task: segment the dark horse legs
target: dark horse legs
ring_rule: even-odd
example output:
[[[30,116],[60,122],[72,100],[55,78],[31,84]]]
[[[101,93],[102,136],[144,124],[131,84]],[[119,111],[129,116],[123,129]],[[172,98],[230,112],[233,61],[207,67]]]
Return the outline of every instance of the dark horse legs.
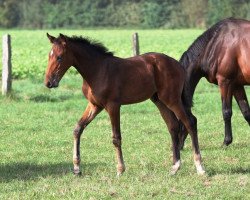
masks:
[[[222,105],[222,109],[223,117],[225,124],[225,135],[223,145],[227,146],[232,143],[233,139],[232,132],[231,124],[232,110],[232,94],[237,102],[240,109],[245,119],[248,123],[250,126],[250,109],[247,97],[243,86],[238,86],[233,88],[233,92],[227,90],[231,90],[232,87],[231,87],[227,85],[223,85],[223,87],[220,87],[221,93]],[[181,127],[183,127],[179,132],[179,145],[180,149],[183,149],[184,143],[187,135],[187,131],[184,126]],[[196,121],[196,119],[192,114],[191,112],[187,111],[188,116],[190,116],[192,121]]]
[[[169,102],[174,100],[167,98],[167,94],[163,93],[159,95],[159,101],[160,101],[173,112],[178,119],[184,124],[189,133],[191,137],[192,142],[192,146],[194,154],[194,161],[196,168],[198,174],[204,174],[205,172],[203,168],[201,162],[202,164],[201,158],[198,141],[197,129],[197,125],[191,121],[191,120],[187,115],[180,99],[180,101]],[[178,138],[178,134],[173,131],[170,126],[172,140],[174,140],[173,147],[173,151],[175,151],[178,153],[175,153],[177,158],[179,158]],[[161,113],[162,111],[166,114],[167,114],[166,110],[165,113],[162,107],[161,109]],[[165,122],[168,118],[163,115]],[[177,164],[177,171],[178,169],[180,164]],[[175,167],[173,167],[173,171],[175,174],[174,169]],[[171,115],[168,114],[169,119]],[[177,123],[179,122],[176,119]],[[159,108],[159,104],[157,107]]]
[[[225,123],[225,132],[224,145],[228,145],[232,143],[233,139],[232,134],[231,122],[232,110],[232,97],[230,97],[231,93],[231,91],[226,92],[223,87],[221,90],[221,91],[223,95],[222,96],[223,115]],[[250,110],[249,105],[245,91],[243,86],[239,86],[234,88],[233,89],[233,94],[243,115],[245,119],[248,123],[250,126]],[[228,87],[226,87],[230,89],[227,90],[230,90],[231,89]],[[224,99],[223,97],[224,94]]]
[[[183,150],[185,140],[186,140],[188,133],[187,129],[186,128],[181,121],[179,121],[180,125],[179,125],[180,127],[178,135],[179,143],[179,149],[182,150]],[[197,118],[192,114],[191,110],[186,110],[186,112],[188,116],[191,121],[191,124],[194,124],[197,128]]]
[[[245,91],[243,86],[241,86],[237,87],[234,91],[234,96],[244,117],[245,119],[248,123],[250,126],[250,110],[249,105]]]
[[[219,80],[218,82],[220,89],[222,105],[222,109],[223,117],[225,125],[225,136],[223,144],[225,145],[229,145],[232,141],[232,128],[231,124],[232,110],[232,98],[233,92],[232,94],[233,87],[228,80]]]
[[[233,139],[232,134],[231,120],[232,114],[232,96],[233,94],[235,98],[244,117],[250,126],[250,110],[246,94],[243,86],[240,86],[236,87],[224,82],[220,82],[219,84],[221,93],[222,102],[222,106],[223,116],[225,124],[225,136],[223,144],[227,145],[231,144]]]
[[[78,175],[78,174],[82,173],[80,171],[80,138],[83,131],[86,126],[102,111],[102,108],[100,108],[96,106],[89,102],[84,112],[82,117],[77,124],[74,130],[74,141],[73,154],[74,174]]]
[[[178,147],[178,138],[179,126],[178,121],[176,117],[173,112],[166,107],[158,98],[154,97],[152,97],[151,100],[157,107],[159,109],[160,113],[166,124],[170,133],[172,141],[173,160],[173,165],[171,170],[171,174],[175,174],[178,170],[180,167],[181,162],[180,161],[180,151]]]
[[[180,101],[179,103],[171,106],[170,109],[174,112],[178,119],[182,120],[181,121],[185,126],[188,131],[189,135],[190,134],[192,142],[192,147],[193,151],[194,161],[196,168],[198,174],[204,174],[205,172],[202,166],[201,156],[199,148],[197,130],[197,124],[193,123],[192,122],[190,118],[189,119]]]

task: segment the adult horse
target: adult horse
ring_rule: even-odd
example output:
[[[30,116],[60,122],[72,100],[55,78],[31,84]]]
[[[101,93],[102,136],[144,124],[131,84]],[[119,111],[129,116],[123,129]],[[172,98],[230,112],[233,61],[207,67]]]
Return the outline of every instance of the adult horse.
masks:
[[[196,39],[188,49],[181,57],[180,62],[187,72],[186,81],[190,84],[188,89],[192,97],[199,81],[203,76],[211,83],[218,85],[220,89],[222,104],[222,110],[225,126],[225,135],[223,145],[229,145],[232,141],[232,130],[231,126],[232,108],[232,95],[235,98],[245,119],[250,126],[250,110],[246,94],[244,89],[244,85],[250,85],[250,62],[249,58],[250,54],[250,22],[246,20],[230,18],[221,21],[215,24]],[[184,134],[182,140],[180,143],[181,149],[183,146],[185,138]],[[188,112],[191,110],[191,106],[187,111]],[[191,105],[190,101],[187,105]]]
[[[120,109],[121,105],[141,102],[150,98],[158,108],[162,116],[168,127],[172,139],[173,161],[172,174],[176,173],[180,166],[180,152],[178,146],[178,136],[179,124],[177,118],[181,120],[191,135],[193,147],[195,165],[199,174],[204,173],[201,163],[201,157],[198,142],[196,124],[192,124],[191,120],[187,117],[182,100],[185,102],[186,96],[182,93],[185,79],[185,72],[176,60],[160,53],[148,53],[143,55],[125,59],[116,57],[101,44],[89,40],[81,37],[70,37],[60,34],[58,38],[46,34],[52,44],[52,48],[49,54],[48,66],[45,78],[45,85],[49,88],[57,87],[61,79],[70,66],[74,66],[84,79],[82,90],[88,102],[87,107],[74,130],[74,137],[73,160],[75,174],[80,174],[80,138],[83,131],[86,126],[104,109],[108,112],[111,122],[113,135],[112,136],[116,152],[117,162],[117,174],[120,175],[125,171],[125,167],[123,159],[121,144],[120,117]]]

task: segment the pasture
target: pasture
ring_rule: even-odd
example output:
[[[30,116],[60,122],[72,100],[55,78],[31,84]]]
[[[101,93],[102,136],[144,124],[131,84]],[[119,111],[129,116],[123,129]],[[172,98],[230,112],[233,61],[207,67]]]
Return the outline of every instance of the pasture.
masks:
[[[199,84],[194,97],[194,105],[193,112],[198,120],[198,130],[200,147],[207,176],[198,176],[193,164],[190,137],[186,142],[184,149],[181,153],[182,163],[181,170],[174,176],[169,175],[172,159],[170,136],[162,119],[156,107],[149,101],[122,107],[121,114],[121,127],[123,139],[123,152],[127,171],[119,178],[116,177],[116,165],[114,148],[112,143],[110,122],[107,113],[103,112],[88,126],[81,138],[81,163],[83,175],[76,178],[72,173],[73,128],[84,110],[87,102],[83,97],[81,91],[82,79],[72,68],[62,80],[58,89],[47,90],[43,84],[44,71],[47,65],[47,56],[50,50],[50,45],[46,35],[46,31],[25,31],[13,30],[7,32],[12,35],[13,73],[16,78],[13,82],[13,93],[7,97],[0,96],[0,142],[0,199],[152,199],[250,199],[250,170],[249,147],[250,143],[249,126],[243,118],[235,101],[233,101],[233,113],[232,122],[234,141],[228,148],[222,148],[224,125],[221,110],[220,94],[217,87],[203,79]],[[162,52],[178,59],[196,37],[200,34],[203,30],[138,30],[141,49],[141,53],[152,51]],[[54,36],[61,32],[67,35],[81,35],[88,36],[101,42],[118,56],[123,57],[131,57],[131,36],[134,30],[57,30],[48,32]],[[250,89],[247,89],[248,98],[250,98]],[[8,31],[0,31],[1,35]]]

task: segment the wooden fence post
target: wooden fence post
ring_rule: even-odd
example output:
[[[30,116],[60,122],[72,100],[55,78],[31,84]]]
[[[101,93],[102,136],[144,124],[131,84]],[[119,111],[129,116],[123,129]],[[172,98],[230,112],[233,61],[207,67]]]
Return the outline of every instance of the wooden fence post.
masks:
[[[2,45],[3,49],[2,56],[3,54],[2,76],[2,95],[5,95],[11,91],[12,74],[11,73],[11,38],[9,34],[3,36],[3,43]]]
[[[138,33],[134,33],[132,36],[132,43],[133,55],[135,56],[140,54],[139,49],[139,42]]]

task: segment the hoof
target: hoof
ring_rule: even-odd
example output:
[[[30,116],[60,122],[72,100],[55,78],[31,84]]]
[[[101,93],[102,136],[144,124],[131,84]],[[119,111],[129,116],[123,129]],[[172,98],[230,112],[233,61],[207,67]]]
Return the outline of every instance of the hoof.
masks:
[[[179,169],[181,164],[180,160],[176,162],[172,167],[170,171],[170,175],[175,175]]]
[[[117,178],[119,178],[123,175],[122,174],[121,172],[117,172],[117,176],[116,174]]]
[[[169,174],[172,176],[176,174],[178,170],[176,170],[172,168],[173,169],[171,169]]]
[[[234,140],[230,139],[225,139],[223,143],[223,145],[224,147],[229,146],[232,142]]]
[[[205,175],[205,171],[201,164],[199,163],[200,164],[196,164],[196,168],[198,176],[199,175]]]
[[[73,174],[76,176],[81,176],[82,174],[82,172],[80,171],[73,171]]]
[[[223,148],[225,148],[229,146],[232,142],[228,143],[230,142],[222,142],[224,143],[220,146]]]
[[[117,168],[117,177],[120,177],[125,171],[125,165],[120,165],[122,166],[118,165]]]
[[[197,174],[202,176],[206,175],[205,169],[204,171],[203,169],[198,171],[197,170]]]
[[[121,177],[125,170],[125,169],[121,171],[117,171],[117,176],[118,178]]]

